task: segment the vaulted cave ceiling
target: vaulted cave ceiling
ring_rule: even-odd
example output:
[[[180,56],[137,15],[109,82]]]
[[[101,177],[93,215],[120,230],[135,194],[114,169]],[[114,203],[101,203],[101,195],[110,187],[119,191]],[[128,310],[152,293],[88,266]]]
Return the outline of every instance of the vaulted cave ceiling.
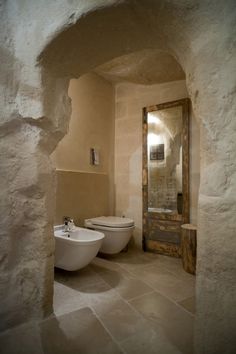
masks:
[[[185,75],[181,67],[173,56],[165,52],[156,50],[147,49],[122,56],[114,59],[104,64],[97,67],[94,71],[99,75],[109,81],[116,82],[126,81],[139,84],[148,85],[172,81],[185,79]]]

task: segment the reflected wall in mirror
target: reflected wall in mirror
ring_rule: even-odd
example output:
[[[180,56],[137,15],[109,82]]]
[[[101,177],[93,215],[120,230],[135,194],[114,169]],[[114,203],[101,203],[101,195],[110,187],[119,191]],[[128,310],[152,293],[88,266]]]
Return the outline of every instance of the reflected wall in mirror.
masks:
[[[181,225],[189,221],[189,121],[189,98],[144,108],[143,123],[143,249],[155,252],[180,257],[180,243]]]
[[[148,112],[147,116],[148,132],[147,142],[148,154],[148,211],[151,212],[177,213],[182,214],[182,105],[155,111]]]

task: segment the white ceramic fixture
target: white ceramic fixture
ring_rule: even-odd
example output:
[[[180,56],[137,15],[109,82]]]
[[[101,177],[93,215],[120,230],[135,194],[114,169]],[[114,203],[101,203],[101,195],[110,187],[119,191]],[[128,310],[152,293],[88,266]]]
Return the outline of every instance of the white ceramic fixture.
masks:
[[[134,222],[132,219],[120,217],[110,216],[101,216],[103,217],[98,217],[90,219],[85,219],[85,227],[90,228],[88,229],[98,230],[105,234],[105,238],[100,249],[100,253],[110,254],[114,254],[118,253],[125,248],[129,241],[132,235],[134,228]]]
[[[89,264],[92,260],[97,254],[102,244],[104,237],[104,233],[100,232],[78,227],[74,227],[73,231],[64,231],[65,225],[59,225],[54,227],[55,245],[55,267],[61,268],[70,271],[74,271],[82,268]]]

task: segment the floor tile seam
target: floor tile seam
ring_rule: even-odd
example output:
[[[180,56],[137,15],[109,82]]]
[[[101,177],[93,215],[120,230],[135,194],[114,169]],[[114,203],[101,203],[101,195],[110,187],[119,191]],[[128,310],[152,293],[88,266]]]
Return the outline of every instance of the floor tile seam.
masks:
[[[113,290],[116,294],[119,299],[120,300],[127,304],[129,308],[133,310],[136,315],[138,315],[139,318],[143,320],[144,319],[146,318],[130,304],[128,300],[122,297],[118,291],[114,288],[113,289]],[[90,306],[95,313],[96,313],[96,309],[91,305]],[[98,314],[96,315],[100,317]],[[109,283],[108,285],[110,286]]]
[[[179,279],[180,278],[178,277],[182,275],[178,274],[175,272],[168,269],[167,270],[167,271]],[[181,279],[180,279],[181,281],[185,281]],[[186,271],[186,273],[187,273],[187,272]],[[196,278],[195,279],[196,281]]]
[[[183,301],[188,298],[188,297],[181,300],[179,300],[178,302],[176,301],[170,298],[164,294],[160,291],[156,290],[150,283],[142,279],[133,273],[131,272],[133,271],[126,271],[128,272],[132,275],[138,280],[140,280],[146,285],[149,287],[154,291],[161,294],[163,296],[167,298],[174,303],[179,305],[182,309],[182,306],[179,304],[177,303],[179,302],[182,301]],[[185,309],[187,312],[194,316],[195,315]]]
[[[109,289],[115,291],[118,296],[119,296],[121,300],[128,301],[141,297],[148,294],[153,293],[153,289],[151,287],[152,291],[148,291],[142,294],[129,299],[124,298],[119,292],[118,290],[110,285],[109,282],[104,279],[103,279],[106,284],[111,288]],[[142,281],[146,286],[150,288],[150,286],[144,282]],[[141,280],[139,279],[135,277],[136,280]],[[128,280],[129,280],[129,278],[125,278]]]
[[[167,269],[163,267],[163,269],[160,269],[166,272],[167,273],[169,273],[168,276],[169,274],[173,276],[173,274],[176,278],[176,275],[171,272]],[[134,272],[133,274],[131,269],[130,273],[131,271],[131,275],[132,273],[134,276]],[[137,278],[140,279],[140,277],[136,275]],[[147,267],[148,266],[144,267],[146,270]],[[178,280],[182,282],[180,279],[176,279]]]
[[[164,271],[168,273],[176,278],[181,281],[184,281],[181,279],[179,279],[178,275],[170,270],[164,266],[160,266],[159,269]],[[124,266],[120,266],[122,269],[126,271],[131,273],[134,276],[136,276],[134,272],[133,271],[133,270],[128,269]],[[145,269],[149,267],[155,266],[155,264],[145,264],[147,265],[139,266],[141,269]]]
[[[97,314],[95,309],[92,309],[99,320],[103,325],[104,327],[112,338],[114,338],[114,342],[119,345],[119,349],[120,347],[122,351],[122,353],[127,354],[128,354],[121,346],[124,342],[129,340],[134,334],[132,334],[128,335],[125,339],[119,340],[114,337],[110,332],[109,330],[103,322],[102,318],[99,317],[101,316]],[[144,321],[149,324],[149,323],[151,320],[147,318],[141,313],[138,311],[132,306],[126,300],[121,298],[131,309],[137,315],[140,320]],[[136,332],[139,333],[140,333],[141,329],[140,330]]]
[[[72,313],[76,311],[84,308],[88,308],[90,309],[92,313],[96,318],[105,330],[106,332],[114,343],[115,343],[122,352],[123,354],[127,354],[126,353],[120,346],[119,343],[110,332],[98,315],[95,310],[91,305],[87,305],[84,307],[79,309],[73,310],[75,311],[70,311],[64,314],[55,317],[59,317],[67,314]]]
[[[121,272],[120,272],[120,270],[107,269],[103,270],[103,271],[99,273],[99,274],[103,273],[102,274],[106,273],[108,274],[110,272],[114,272],[119,274],[125,278],[127,279],[131,279],[129,278],[127,278],[126,275]],[[133,275],[129,272],[127,270],[125,271],[131,275],[133,279],[134,277],[134,275]],[[122,271],[123,271],[126,269],[121,268],[121,270]],[[101,277],[103,280],[102,276]]]
[[[154,293],[153,289],[152,291],[149,291],[144,293],[128,299],[123,299],[129,302],[130,301],[132,301],[143,297],[144,296],[149,295],[153,293]]]
[[[121,300],[125,301],[125,302],[129,301],[123,297],[122,296],[116,288],[112,287],[111,286],[104,278],[104,282],[110,287],[110,290],[113,290],[120,299]],[[145,285],[147,285],[146,283]]]
[[[151,264],[149,263],[150,264],[145,264],[139,267],[145,268],[149,266],[153,266],[157,265],[159,266],[169,273],[175,276],[176,277],[178,277],[178,274],[175,272],[169,269],[168,266],[167,266],[163,264],[159,265],[157,264],[158,260],[153,260]],[[126,270],[129,271],[131,270],[127,270],[125,266],[121,264],[116,262],[117,265],[121,267],[121,268]],[[178,279],[181,280],[182,282],[182,279]],[[131,271],[132,273],[132,270]]]
[[[183,310],[188,314],[192,316],[191,317],[195,318],[195,315],[194,314],[190,312],[182,306],[177,302],[172,299],[164,294],[160,291],[156,290],[153,286],[149,284],[144,281],[143,282],[147,285],[154,291],[150,292],[151,295],[153,292],[158,294],[169,300],[170,302],[174,304],[179,308]],[[128,301],[132,301],[137,299],[130,299],[132,300],[128,300]],[[148,294],[144,294],[144,295],[140,296],[140,298],[143,296],[147,295]],[[132,309],[133,307],[131,303]],[[182,301],[185,299],[181,300]]]
[[[187,310],[187,309],[182,306],[176,301],[165,295],[159,291],[155,290],[156,292],[160,294],[173,303],[179,308],[183,310],[188,314],[192,316],[191,317],[195,318],[195,315]],[[182,300],[181,301],[185,300],[184,299]],[[186,299],[188,298],[184,298]]]
[[[153,290],[153,292],[155,292],[161,295],[170,301],[174,304],[179,308],[183,310],[192,317],[195,318],[195,315],[188,311],[182,306],[177,302],[172,299],[161,292],[157,290],[151,285],[144,280],[142,280],[142,282]],[[121,299],[125,301],[133,310],[140,315],[140,311],[139,313],[133,306],[130,305],[128,301],[132,301],[130,300],[124,299],[117,291],[117,290],[113,288],[113,289]],[[137,277],[137,276],[132,273],[132,271],[125,269],[126,271],[132,275],[133,275],[139,280],[141,279]],[[104,280],[109,286],[111,285]],[[147,295],[148,294],[144,294],[140,297]],[[184,300],[179,300],[181,301],[185,300],[183,299]],[[152,293],[151,291],[150,293]]]
[[[153,264],[142,264],[144,265],[139,265],[136,267],[145,268],[149,266],[153,266]],[[122,265],[119,264],[120,267],[125,270],[130,271],[130,269],[128,270],[125,265],[122,264]]]
[[[96,313],[95,309],[91,307],[91,309],[94,315],[105,330],[111,338],[114,343],[116,344],[123,354],[127,354],[124,350],[120,345],[120,341],[117,340],[110,331],[105,324],[98,314]]]
[[[122,296],[116,291],[118,295],[121,299],[122,300],[126,303],[131,310],[135,312],[133,313],[137,313],[135,314],[138,315],[139,318],[143,320],[143,319],[146,320],[146,319],[143,315],[143,314],[138,311],[134,306],[131,306],[133,305],[128,302],[130,301],[124,298],[122,298]]]
[[[84,303],[83,306],[74,308],[73,310],[69,310],[60,314],[58,314],[55,312],[54,311],[54,316],[58,318],[59,317],[64,315],[69,314],[76,311],[89,307],[87,303]]]
[[[164,294],[160,291],[158,291],[151,285],[147,282],[141,279],[134,274],[129,270],[125,270],[131,275],[134,276],[135,279],[140,280],[147,286],[151,288],[153,290],[151,291],[130,299],[126,299],[122,297],[118,291],[114,288],[113,289],[107,281],[103,279],[106,284],[110,286],[110,288],[114,290],[120,298],[126,302],[130,305],[129,302],[138,298],[140,298],[146,295],[150,294],[154,292],[158,293],[173,303],[178,307],[183,310],[187,313],[191,315],[193,317],[195,317],[196,316],[182,306],[180,304]],[[140,313],[135,309],[132,305],[132,309],[134,309],[139,315]],[[179,300],[181,301],[185,300],[183,299],[184,300]]]

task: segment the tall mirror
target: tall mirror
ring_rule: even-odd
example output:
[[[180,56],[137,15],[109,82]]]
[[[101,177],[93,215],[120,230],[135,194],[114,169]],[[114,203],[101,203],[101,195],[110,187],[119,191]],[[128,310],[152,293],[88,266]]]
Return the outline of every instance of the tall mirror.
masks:
[[[189,172],[188,113],[189,99],[185,99],[177,101],[171,102],[163,104],[144,108],[143,125],[143,221],[144,230],[143,241],[143,249],[175,256],[180,256],[180,230],[181,224],[188,222],[189,216]]]

